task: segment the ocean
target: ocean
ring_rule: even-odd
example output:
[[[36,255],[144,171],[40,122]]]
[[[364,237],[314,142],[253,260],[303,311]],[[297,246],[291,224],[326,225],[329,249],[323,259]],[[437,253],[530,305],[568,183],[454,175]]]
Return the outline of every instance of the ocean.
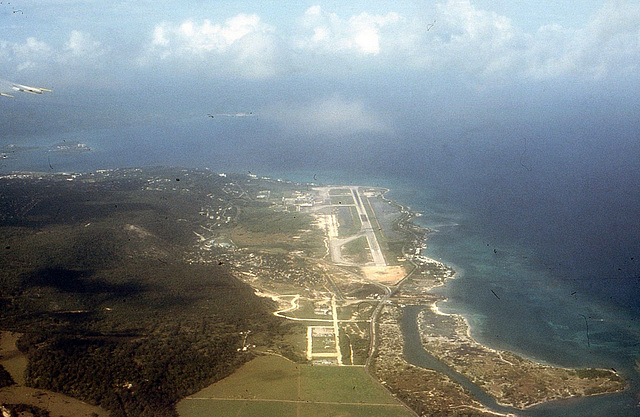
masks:
[[[484,229],[471,221],[473,217],[432,215],[428,211],[416,221],[426,227],[437,231],[429,236],[424,254],[453,266],[459,274],[438,291],[448,299],[439,305],[443,311],[462,314],[468,319],[473,337],[480,342],[494,348],[509,350],[535,360],[560,366],[614,368],[630,381],[630,390],[621,395],[597,397],[583,401],[565,401],[539,407],[540,411],[523,415],[604,416],[623,416],[640,415],[638,404],[638,374],[637,365],[640,334],[635,305],[612,302],[613,292],[635,291],[635,288],[610,288],[611,282],[599,283],[597,278],[581,270],[557,267],[552,261],[521,242],[514,242],[493,233],[490,240]],[[617,285],[623,286],[628,283],[615,280]]]
[[[299,140],[280,137],[267,120],[220,120],[214,125],[204,117],[176,121],[36,137],[24,143],[41,149],[25,151],[1,162],[0,170],[80,171],[127,166],[164,165],[199,167],[326,184],[356,184],[387,187],[389,197],[421,214],[414,222],[434,231],[428,237],[425,254],[455,267],[456,278],[437,290],[448,299],[439,306],[444,311],[462,314],[469,320],[473,337],[490,347],[506,349],[536,360],[561,366],[614,368],[629,381],[629,389],[622,394],[550,403],[529,410],[535,416],[640,416],[640,376],[636,365],[640,355],[640,162],[639,127],[628,126],[608,131],[594,125],[577,127],[557,124],[522,136],[502,127],[463,131],[402,131],[394,138],[360,136],[328,141],[322,138]],[[60,155],[45,151],[47,146],[64,140],[84,142],[94,150],[88,154]]]

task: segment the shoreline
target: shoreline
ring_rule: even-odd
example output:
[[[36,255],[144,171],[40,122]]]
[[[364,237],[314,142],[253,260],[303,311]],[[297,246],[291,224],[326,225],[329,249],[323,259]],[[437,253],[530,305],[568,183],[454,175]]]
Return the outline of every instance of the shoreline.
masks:
[[[472,327],[464,312],[457,312],[446,313],[438,307],[438,302],[447,301],[446,297],[434,293],[434,289],[444,287],[449,280],[461,277],[455,269],[449,264],[444,261],[439,261],[423,254],[429,234],[437,231],[417,225],[410,220],[417,216],[403,205],[396,203],[406,217],[400,219],[398,223],[400,228],[410,232],[415,239],[421,234],[414,232],[416,228],[421,229],[423,239],[417,246],[413,262],[432,263],[454,272],[449,276],[444,276],[438,282],[434,282],[426,292],[439,298],[425,305],[419,304],[424,307],[416,317],[419,335],[423,349],[446,363],[454,370],[470,377],[478,387],[489,394],[500,406],[511,407],[520,410],[526,410],[539,405],[570,398],[583,398],[623,392],[628,389],[629,383],[615,370],[579,367],[563,367],[527,355],[520,352],[490,346],[479,341],[472,336]],[[508,364],[512,368],[538,373],[561,373],[578,375],[580,370],[590,370],[604,374],[598,379],[594,378],[592,386],[571,392],[562,392],[561,386],[547,387],[549,397],[539,398],[536,402],[535,397],[528,397],[531,401],[515,398],[509,403],[504,401],[505,390],[497,391],[489,389],[491,385],[491,378],[487,379],[485,374],[484,383],[477,383],[483,381],[483,374],[475,375],[463,366],[453,366],[446,361],[446,353],[438,354],[432,350],[426,350],[425,337],[429,337],[422,327],[421,320],[426,311],[437,316],[447,317],[458,323],[455,327],[454,334],[463,327],[467,340],[454,338],[449,343],[461,350],[465,346],[469,345],[484,352],[480,356],[494,357]],[[502,355],[520,358],[516,363],[504,359]],[[589,389],[603,389],[603,392],[589,392]],[[611,381],[601,381],[608,373]]]
[[[412,225],[425,231],[425,236],[420,252],[421,254],[416,256],[422,258],[425,262],[439,264],[453,271],[453,273],[450,277],[446,277],[441,281],[430,287],[429,291],[446,286],[448,281],[464,277],[464,273],[459,272],[460,268],[454,264],[441,260],[436,259],[423,254],[422,253],[426,247],[427,236],[432,233],[438,233],[438,230],[426,228],[411,222],[415,215],[408,207],[382,196],[387,200],[392,202],[407,212],[408,218],[399,220],[399,224],[404,222],[408,223],[412,223]],[[507,350],[489,346],[484,343],[479,341],[471,335],[472,327],[464,312],[457,311],[452,313],[445,313],[439,308],[438,303],[443,302],[448,302],[448,297],[443,297],[430,303],[430,310],[435,314],[445,316],[458,316],[464,319],[468,329],[467,334],[469,338],[488,349],[497,351],[502,350],[507,351]],[[529,360],[535,362],[545,365],[568,369],[581,369],[577,367],[566,367],[529,356],[521,352],[512,352]]]
[[[457,313],[446,313],[441,311],[437,305],[437,303],[445,300],[439,300],[431,303],[429,310],[435,314],[447,317],[457,317],[461,319],[466,327],[466,334],[468,338],[490,352],[499,355],[503,353],[509,353],[517,355],[530,362],[547,367],[570,371],[575,371],[586,368],[574,367],[569,367],[561,366],[525,356],[506,350],[490,347],[477,341],[471,334],[471,327],[467,319],[464,315]],[[623,389],[618,391],[597,393],[563,398],[559,398],[547,400],[543,400],[526,406],[524,410],[543,404],[546,404],[555,401],[590,397],[620,393],[628,389],[628,385],[625,380],[625,385]],[[600,369],[613,372],[613,374],[622,379],[621,375],[617,371],[601,368],[592,368],[595,369]],[[512,404],[504,403],[496,398],[496,402],[501,406],[512,407]],[[424,308],[418,315],[418,319],[424,310]],[[419,322],[417,327],[420,329]]]

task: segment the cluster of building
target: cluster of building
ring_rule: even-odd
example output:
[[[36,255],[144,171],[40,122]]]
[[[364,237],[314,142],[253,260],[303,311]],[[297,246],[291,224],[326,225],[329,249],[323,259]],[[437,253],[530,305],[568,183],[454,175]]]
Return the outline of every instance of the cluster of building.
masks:
[[[292,197],[282,197],[282,204],[286,212],[291,206],[295,212],[296,211],[298,212],[302,210],[300,209],[313,207],[314,205],[322,203],[315,194],[316,193],[308,192],[295,191]]]

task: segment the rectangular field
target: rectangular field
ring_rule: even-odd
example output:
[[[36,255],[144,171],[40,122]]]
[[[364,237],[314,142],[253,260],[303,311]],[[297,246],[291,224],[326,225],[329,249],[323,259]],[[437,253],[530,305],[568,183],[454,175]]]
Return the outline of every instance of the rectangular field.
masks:
[[[396,405],[386,405],[378,404],[374,405],[364,404],[301,404],[299,416],[328,417],[333,417],[337,416],[346,417],[405,417],[412,415],[404,407]]]
[[[390,404],[397,404],[396,400],[385,390],[368,376],[362,367],[315,366],[314,366],[301,366],[301,373],[300,394],[303,399],[316,402],[359,403]]]
[[[178,404],[178,409],[179,415],[185,417],[237,416],[250,416],[254,417],[281,416],[295,416],[298,405],[294,402],[269,401],[253,400],[228,400],[195,399],[191,400],[184,400]]]
[[[333,205],[351,205],[355,204],[355,202],[352,196],[353,195],[339,195],[335,196],[331,196],[330,199],[330,203]]]
[[[403,417],[412,415],[409,411],[366,373],[363,367],[339,366],[315,366],[304,364],[297,364],[278,356],[261,356],[247,363],[232,375],[179,402],[176,408],[181,417],[227,416],[250,415],[256,417],[279,416],[286,417],[303,416],[307,417],[326,416],[382,416]]]
[[[362,224],[360,218],[357,213],[355,206],[342,206],[337,208],[338,212],[339,234],[340,237],[347,237],[355,234],[361,231]]]
[[[275,400],[298,400],[298,385],[301,365],[297,364],[279,356],[260,356],[244,365],[237,371],[228,377],[190,396],[190,398],[241,399],[253,399],[257,398]]]

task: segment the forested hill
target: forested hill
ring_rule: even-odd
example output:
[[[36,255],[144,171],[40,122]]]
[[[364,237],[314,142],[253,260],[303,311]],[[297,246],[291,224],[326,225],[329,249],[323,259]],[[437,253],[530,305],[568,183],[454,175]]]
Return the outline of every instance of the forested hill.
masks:
[[[201,223],[203,203],[229,207],[235,201],[242,201],[242,194],[229,184],[235,180],[204,171],[158,169],[122,170],[80,175],[61,174],[53,175],[27,174],[7,176],[0,179],[0,234],[2,241],[0,256],[0,328],[24,333],[18,347],[28,355],[27,385],[62,392],[106,408],[115,416],[144,416],[175,415],[174,405],[177,400],[229,374],[253,355],[242,351],[243,342],[241,333],[251,329],[253,341],[271,347],[287,329],[269,313],[274,309],[270,300],[255,296],[252,289],[234,278],[223,265],[198,263],[187,260],[193,250],[194,230]]]

